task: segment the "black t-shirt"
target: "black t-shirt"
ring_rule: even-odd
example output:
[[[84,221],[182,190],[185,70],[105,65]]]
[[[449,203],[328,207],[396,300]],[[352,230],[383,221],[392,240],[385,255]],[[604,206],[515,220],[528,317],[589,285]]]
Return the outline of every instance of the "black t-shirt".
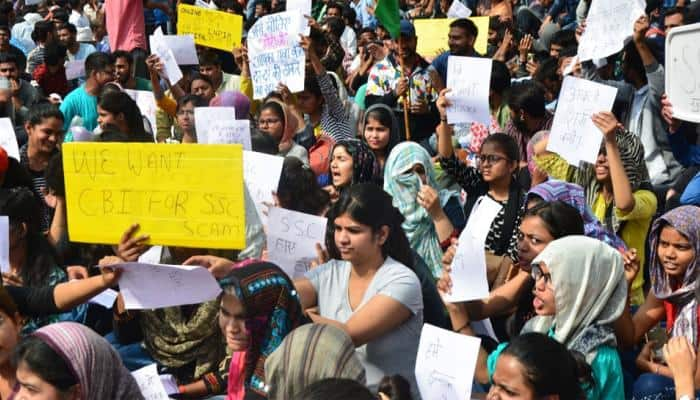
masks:
[[[36,317],[60,313],[55,303],[53,294],[55,286],[49,286],[36,288],[28,287],[5,286],[5,289],[16,304],[20,314],[25,317]]]

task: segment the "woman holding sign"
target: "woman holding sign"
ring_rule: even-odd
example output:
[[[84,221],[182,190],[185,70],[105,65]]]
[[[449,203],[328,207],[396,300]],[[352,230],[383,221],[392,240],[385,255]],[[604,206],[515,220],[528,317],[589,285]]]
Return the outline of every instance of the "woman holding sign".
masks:
[[[308,272],[305,277],[294,281],[304,310],[317,306],[319,314],[308,312],[313,322],[333,325],[348,333],[357,349],[357,353],[367,372],[367,384],[374,391],[384,375],[400,374],[410,380],[414,394],[418,394],[414,374],[416,356],[423,317],[423,304],[420,282],[412,270],[413,260],[407,239],[401,228],[403,218],[392,204],[390,196],[374,184],[357,184],[348,189],[333,207],[328,216],[334,227],[333,239],[327,241],[326,245],[332,260]]]

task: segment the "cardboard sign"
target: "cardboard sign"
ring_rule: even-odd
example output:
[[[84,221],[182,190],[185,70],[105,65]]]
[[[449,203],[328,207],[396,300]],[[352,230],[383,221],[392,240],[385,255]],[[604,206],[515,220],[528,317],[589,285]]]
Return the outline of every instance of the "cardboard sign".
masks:
[[[674,117],[680,119],[691,122],[700,123],[700,23],[671,29],[666,38],[665,88],[673,107]]]
[[[192,6],[184,4],[178,4],[178,17],[177,28],[179,34],[190,34],[194,35],[195,43],[199,45],[210,47],[230,52],[236,47],[240,46],[242,33],[243,20],[242,16],[225,12],[211,10],[200,7]]]

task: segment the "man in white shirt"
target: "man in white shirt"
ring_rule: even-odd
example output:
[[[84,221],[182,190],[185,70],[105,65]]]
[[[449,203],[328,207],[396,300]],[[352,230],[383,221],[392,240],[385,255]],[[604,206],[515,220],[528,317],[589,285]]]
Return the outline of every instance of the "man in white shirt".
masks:
[[[77,41],[77,30],[75,25],[69,23],[61,25],[58,29],[58,37],[61,44],[67,48],[67,57],[69,61],[84,60],[91,54],[97,51],[93,45],[86,43],[81,43]]]

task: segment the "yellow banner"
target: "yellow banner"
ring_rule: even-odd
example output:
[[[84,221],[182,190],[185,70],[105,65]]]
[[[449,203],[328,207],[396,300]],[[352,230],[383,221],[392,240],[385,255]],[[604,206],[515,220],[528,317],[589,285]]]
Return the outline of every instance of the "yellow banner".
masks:
[[[195,43],[199,45],[210,47],[230,52],[235,47],[240,46],[241,42],[243,22],[242,16],[225,12],[210,10],[200,7],[182,4],[178,5],[178,17],[177,28],[178,34],[193,34],[195,38]]]
[[[243,188],[242,147],[238,145],[213,145],[191,144],[172,145],[132,143],[67,143],[62,146],[67,203],[69,237],[72,241],[90,243],[116,244],[125,230],[132,224],[140,223],[142,233],[151,235],[149,244],[218,249],[241,249],[245,247],[245,217]]]
[[[444,51],[449,50],[448,43],[449,25],[455,19],[418,19],[413,21],[418,40],[417,45],[417,51],[419,55],[431,60]],[[486,54],[487,48],[489,20],[488,16],[469,17],[476,25],[478,30],[478,34],[474,46],[475,50],[482,55]]]

